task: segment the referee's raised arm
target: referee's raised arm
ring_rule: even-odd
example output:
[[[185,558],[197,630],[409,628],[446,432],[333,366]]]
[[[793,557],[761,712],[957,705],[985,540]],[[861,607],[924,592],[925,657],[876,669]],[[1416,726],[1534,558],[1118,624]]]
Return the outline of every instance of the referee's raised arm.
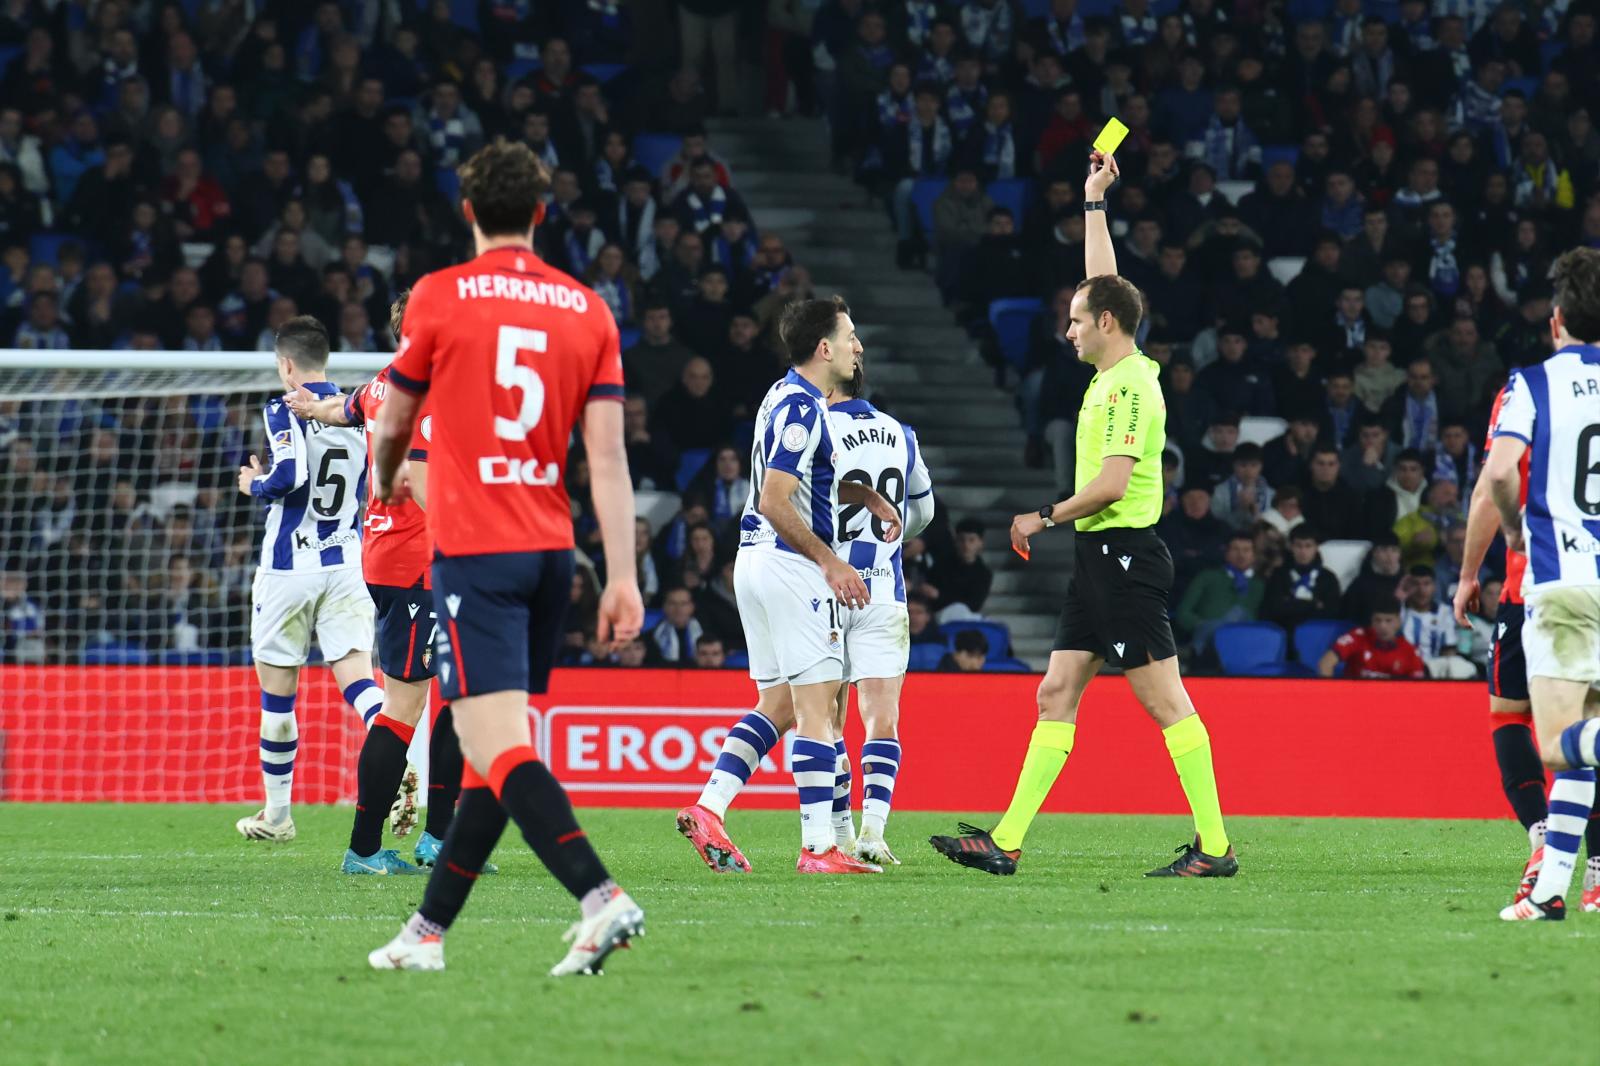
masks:
[[[1086,277],[1091,278],[1102,275],[1116,275],[1117,267],[1114,245],[1110,232],[1105,197],[1107,191],[1121,174],[1114,157],[1096,151],[1091,153],[1089,172],[1085,185],[1085,223]]]

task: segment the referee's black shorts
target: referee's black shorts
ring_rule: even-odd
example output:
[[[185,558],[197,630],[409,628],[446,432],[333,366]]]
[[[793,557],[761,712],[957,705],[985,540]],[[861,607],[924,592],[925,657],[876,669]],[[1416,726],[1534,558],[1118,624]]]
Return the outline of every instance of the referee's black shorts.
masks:
[[[1173,561],[1166,546],[1152,529],[1116,528],[1075,534],[1075,564],[1055,636],[1054,649],[1088,651],[1105,658],[1112,665],[1130,669],[1174,656],[1177,652],[1167,608],[1175,577]]]

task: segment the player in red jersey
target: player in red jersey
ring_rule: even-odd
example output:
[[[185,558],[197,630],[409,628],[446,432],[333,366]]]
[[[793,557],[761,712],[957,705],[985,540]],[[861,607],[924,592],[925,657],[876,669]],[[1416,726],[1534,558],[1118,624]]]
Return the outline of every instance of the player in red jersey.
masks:
[[[1427,676],[1425,664],[1416,648],[1400,634],[1400,606],[1393,598],[1386,603],[1381,601],[1372,608],[1369,626],[1355,628],[1341,636],[1319,661],[1318,671],[1321,677],[1332,677],[1339,662],[1344,663],[1346,679],[1423,679]]]
[[[598,639],[631,641],[641,629],[643,612],[634,563],[634,509],[623,435],[623,381],[617,327],[607,307],[592,291],[542,262],[532,251],[532,231],[542,217],[549,172],[526,145],[500,142],[481,149],[460,170],[464,215],[473,228],[477,256],[467,263],[426,275],[413,287],[381,421],[373,434],[374,495],[385,502],[403,498],[407,490],[406,456],[424,394],[430,397],[433,425],[428,478],[428,521],[436,545],[431,581],[439,621],[439,677],[466,760],[461,800],[420,907],[391,942],[368,956],[379,969],[442,969],[442,940],[510,818],[550,871],[580,901],[581,917],[569,934],[571,949],[551,975],[598,972],[609,954],[643,931],[644,913],[612,880],[575,818],[569,799],[532,747],[527,695],[544,692],[561,641],[573,570],[574,531],[564,477],[570,436],[581,429],[605,556],[607,582],[598,609]]]
[[[1548,806],[1546,773],[1534,734],[1522,634],[1525,610],[1522,587],[1528,555],[1508,548],[1505,553],[1505,578],[1495,618],[1494,637],[1488,672],[1491,735],[1505,795],[1528,836],[1530,853],[1513,899],[1513,905],[1531,893],[1543,862],[1543,848]],[[1478,609],[1480,589],[1477,577],[1490,546],[1500,530],[1499,515],[1490,496],[1489,479],[1480,476],[1471,496],[1460,581],[1453,601],[1457,624],[1468,625],[1467,612]],[[1600,819],[1591,815],[1586,834],[1587,862],[1580,910],[1600,912]],[[1493,403],[1484,450],[1485,461],[1492,445],[1506,393],[1503,386]],[[1518,465],[1520,481],[1519,504],[1526,504],[1531,450],[1523,453]]]
[[[437,627],[429,572],[433,548],[425,514],[427,461],[432,419],[424,411],[408,451],[411,499],[386,503],[375,498],[368,503],[362,554],[364,577],[377,610],[378,660],[384,675],[385,709],[365,738],[358,761],[358,794],[349,848],[341,867],[349,874],[400,874],[420,872],[389,849],[380,849],[383,816],[398,787],[400,795],[391,812],[393,831],[403,837],[415,823],[416,774],[407,768],[406,754],[424,708],[434,671],[433,641]],[[432,866],[451,821],[460,787],[463,760],[451,721],[450,706],[444,703],[432,723],[430,735],[428,819],[413,854],[419,866]],[[319,399],[305,388],[284,396],[284,402],[299,417],[331,425],[365,427],[370,438],[390,388],[387,369],[351,395]],[[403,293],[391,307],[391,328],[398,341],[409,293]]]

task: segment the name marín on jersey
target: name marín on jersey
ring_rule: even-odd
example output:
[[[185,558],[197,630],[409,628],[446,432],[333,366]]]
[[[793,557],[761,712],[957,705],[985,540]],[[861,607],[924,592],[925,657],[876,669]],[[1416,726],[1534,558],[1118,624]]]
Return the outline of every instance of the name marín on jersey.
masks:
[[[897,435],[887,430],[874,427],[860,430],[840,436],[839,441],[844,448],[854,448],[868,443],[879,444],[892,448],[898,447],[898,440]]]

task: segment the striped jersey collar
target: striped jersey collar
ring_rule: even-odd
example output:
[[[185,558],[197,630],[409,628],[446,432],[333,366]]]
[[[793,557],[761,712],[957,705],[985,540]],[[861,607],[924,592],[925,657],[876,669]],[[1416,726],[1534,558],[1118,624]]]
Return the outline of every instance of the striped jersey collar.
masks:
[[[336,385],[330,381],[304,382],[304,387],[315,395],[323,397],[337,395],[340,391]]]
[[[875,410],[865,399],[853,398],[831,406],[832,411],[847,414],[870,414]]]
[[[820,401],[824,398],[819,388],[806,379],[795,370],[790,368],[783,380],[787,383],[797,385]]]
[[[1560,348],[1555,354],[1559,355],[1571,352],[1579,355],[1583,362],[1589,364],[1600,364],[1600,345],[1574,344]]]

